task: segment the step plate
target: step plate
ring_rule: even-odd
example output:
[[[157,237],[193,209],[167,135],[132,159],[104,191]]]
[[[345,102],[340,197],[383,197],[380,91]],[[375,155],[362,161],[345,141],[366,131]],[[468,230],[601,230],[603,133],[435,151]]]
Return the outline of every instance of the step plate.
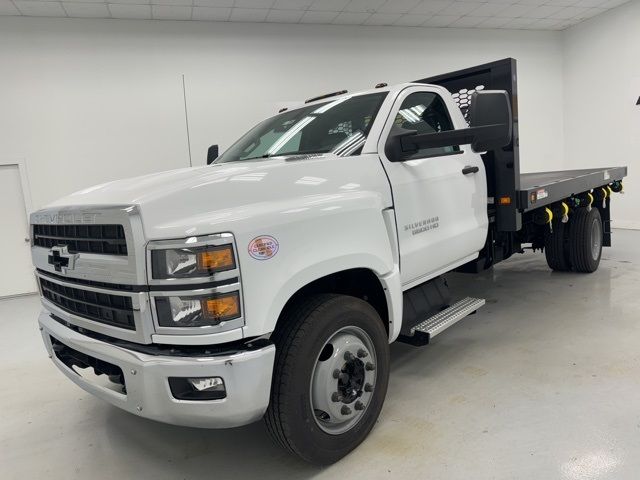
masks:
[[[470,314],[474,312],[485,304],[485,299],[468,297],[457,302],[446,309],[434,315],[411,329],[411,336],[418,332],[425,334],[432,338]]]

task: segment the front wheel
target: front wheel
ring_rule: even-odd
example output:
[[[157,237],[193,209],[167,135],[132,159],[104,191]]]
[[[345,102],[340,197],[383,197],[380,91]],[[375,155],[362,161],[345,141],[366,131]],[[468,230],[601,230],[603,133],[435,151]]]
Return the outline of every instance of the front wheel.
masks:
[[[333,463],[348,454],[364,440],[374,425],[379,415],[386,395],[389,371],[389,354],[388,335],[380,317],[373,307],[366,302],[357,298],[343,295],[323,294],[305,298],[287,312],[282,319],[283,325],[274,335],[276,357],[270,402],[265,418],[269,432],[284,447],[308,462],[321,465]]]

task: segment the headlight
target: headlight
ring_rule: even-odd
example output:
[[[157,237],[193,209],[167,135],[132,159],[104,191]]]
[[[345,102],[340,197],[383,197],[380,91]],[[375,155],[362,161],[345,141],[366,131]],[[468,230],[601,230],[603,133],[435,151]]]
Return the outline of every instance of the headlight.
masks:
[[[222,322],[240,317],[241,313],[239,292],[232,292],[213,296],[155,297],[158,318],[158,324],[163,327],[190,327],[215,326]]]
[[[210,276],[216,272],[236,269],[235,259],[232,244],[219,246],[190,247],[171,249],[155,250],[151,251],[151,258],[153,278],[158,279],[204,277]]]

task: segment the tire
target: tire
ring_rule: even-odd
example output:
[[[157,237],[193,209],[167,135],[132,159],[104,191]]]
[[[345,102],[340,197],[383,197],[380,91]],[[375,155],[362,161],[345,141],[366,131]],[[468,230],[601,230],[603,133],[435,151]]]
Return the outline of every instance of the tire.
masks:
[[[568,271],[572,268],[569,256],[568,241],[568,235],[569,231],[568,224],[562,222],[559,220],[553,220],[552,224],[553,232],[550,228],[545,232],[544,245],[545,255],[548,266],[555,271]]]
[[[574,212],[571,225],[569,231],[569,250],[570,260],[573,268],[576,272],[589,273],[596,271],[599,265],[601,257],[603,238],[603,228],[600,213],[597,208],[591,208],[588,212],[586,208],[579,208]]]
[[[383,405],[387,390],[389,371],[389,353],[388,334],[379,315],[373,307],[363,300],[345,295],[323,294],[308,296],[288,310],[280,320],[283,324],[272,337],[276,346],[276,355],[270,401],[265,417],[267,429],[275,440],[286,449],[310,463],[323,466],[336,462],[357,447],[367,436],[375,424]],[[338,395],[345,370],[351,364],[342,360],[351,346],[357,343],[343,344],[340,348],[328,347],[328,341],[338,342],[348,338],[349,332],[360,335],[364,332],[365,343],[372,352],[362,361],[376,360],[373,370],[367,367],[361,377],[346,375],[349,395],[355,392],[356,388],[351,389],[351,378],[361,381],[368,378],[374,382],[361,385],[359,396],[348,404],[352,416],[348,421],[338,415],[332,416],[316,408],[315,400],[319,384],[328,385],[327,394],[335,387]],[[333,375],[320,375],[324,371],[341,361],[345,364],[337,381]],[[350,399],[332,397],[330,408],[343,408]],[[335,427],[329,420],[344,422],[345,431],[327,430]],[[364,364],[357,364],[363,351],[358,350],[356,359],[349,357],[361,371]],[[355,405],[361,398],[366,404],[365,408],[356,409]],[[364,392],[367,384],[371,387],[368,393]]]

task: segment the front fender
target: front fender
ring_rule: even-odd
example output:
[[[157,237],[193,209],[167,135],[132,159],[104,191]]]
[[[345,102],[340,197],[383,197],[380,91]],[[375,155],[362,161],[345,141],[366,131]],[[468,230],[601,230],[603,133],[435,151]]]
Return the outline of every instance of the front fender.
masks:
[[[390,307],[389,316],[391,321],[390,336],[395,337],[401,325],[397,309],[401,307],[401,288],[396,260],[393,253],[392,244],[382,212],[385,207],[379,195],[361,193],[347,197],[342,196],[337,204],[330,202],[321,204],[319,211],[311,213],[301,208],[299,212],[293,212],[287,222],[275,224],[247,235],[243,232],[236,235],[244,294],[246,324],[243,332],[245,337],[262,335],[273,331],[282,310],[289,299],[299,290],[315,280],[334,273],[355,268],[369,269],[379,278],[387,295],[387,302]],[[263,261],[252,257],[248,248],[254,238],[263,235],[273,237],[278,243],[278,252],[272,257]]]
[[[264,328],[270,331],[274,329],[279,316],[287,302],[302,288],[316,280],[338,272],[351,269],[364,268],[372,270],[378,277],[384,290],[387,304],[389,319],[389,341],[395,340],[400,332],[402,312],[401,308],[402,302],[402,290],[399,272],[398,268],[394,268],[385,275],[370,265],[382,266],[379,258],[369,254],[363,254],[357,257],[353,256],[328,259],[312,265],[285,281],[270,305],[265,318]]]

